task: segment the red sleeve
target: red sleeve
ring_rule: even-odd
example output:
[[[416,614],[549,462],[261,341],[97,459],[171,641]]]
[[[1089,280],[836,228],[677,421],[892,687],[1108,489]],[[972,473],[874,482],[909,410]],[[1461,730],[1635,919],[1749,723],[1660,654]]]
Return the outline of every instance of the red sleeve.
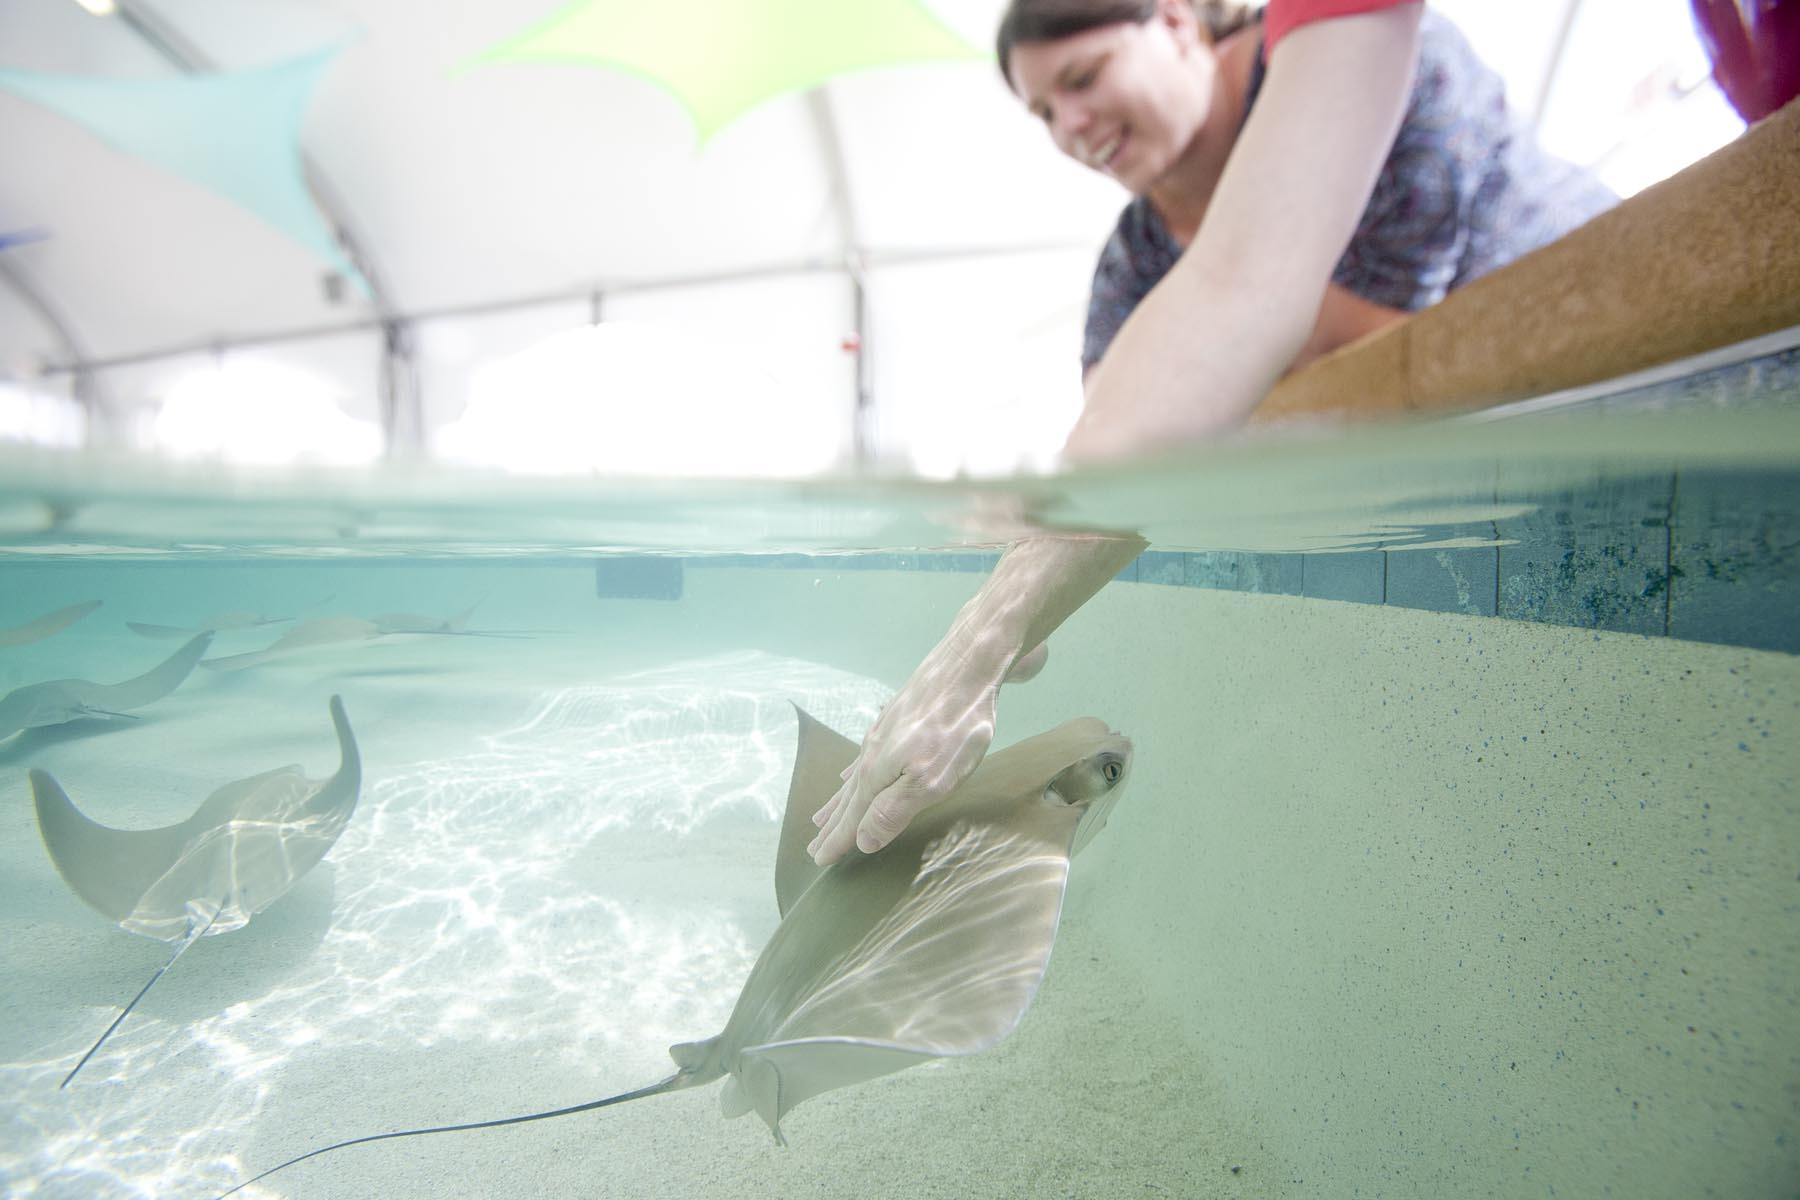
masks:
[[[1320,20],[1360,14],[1395,7],[1416,0],[1268,0],[1263,19],[1265,59],[1283,36],[1301,26]]]

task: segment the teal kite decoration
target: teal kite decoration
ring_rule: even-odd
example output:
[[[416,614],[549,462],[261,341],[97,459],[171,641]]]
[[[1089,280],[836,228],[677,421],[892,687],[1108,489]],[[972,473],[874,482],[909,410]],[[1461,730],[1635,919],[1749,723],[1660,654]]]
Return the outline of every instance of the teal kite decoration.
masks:
[[[45,74],[0,67],[0,88],[78,123],[116,150],[151,162],[240,205],[320,255],[338,271],[362,282],[343,254],[306,188],[301,162],[300,131],[310,99],[323,74],[344,47],[339,45],[267,67],[237,72],[188,75],[154,79],[118,79]]]
[[[913,0],[697,0],[681,5],[646,4],[641,0],[579,0],[553,17],[475,56],[470,62],[559,62],[591,64],[636,74],[668,91],[690,114],[703,144],[724,126],[769,99],[817,86],[834,77],[863,69],[936,61],[977,61],[985,57]]]

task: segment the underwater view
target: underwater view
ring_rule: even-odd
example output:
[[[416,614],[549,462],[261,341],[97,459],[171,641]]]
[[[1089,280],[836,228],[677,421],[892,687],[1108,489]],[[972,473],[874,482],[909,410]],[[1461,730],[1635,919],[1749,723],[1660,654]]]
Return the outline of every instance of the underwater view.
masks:
[[[1016,480],[532,481],[430,470],[246,472],[0,449],[0,1182],[20,1200],[166,1198],[246,1197],[827,1196],[1792,1196],[1800,1185],[1800,413],[1788,395],[1727,410],[1550,414],[1263,439],[1133,468]],[[877,715],[1013,538],[1089,530],[1141,532],[1152,548],[1056,632],[1042,676],[1005,689],[982,805],[1059,800],[1071,815],[1046,844],[1023,816],[933,827],[943,855],[990,863],[936,891],[905,871],[892,906],[862,918],[863,887],[782,853],[790,796],[810,816]],[[654,1087],[688,1065],[669,1050],[722,1035],[723,1048],[783,1043],[602,1111],[310,1151],[399,1131],[504,1121]]]

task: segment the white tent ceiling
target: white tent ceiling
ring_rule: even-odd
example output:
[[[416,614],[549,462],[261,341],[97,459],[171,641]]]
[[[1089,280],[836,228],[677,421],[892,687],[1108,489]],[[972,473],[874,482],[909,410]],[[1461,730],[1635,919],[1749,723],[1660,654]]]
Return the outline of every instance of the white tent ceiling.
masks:
[[[108,145],[65,116],[0,90],[0,228],[48,235],[1,252],[0,375],[39,389],[79,389],[124,442],[147,440],[150,419],[183,374],[251,353],[324,379],[346,413],[388,425],[389,436],[427,446],[480,395],[483,366],[599,317],[673,329],[719,379],[750,378],[741,402],[771,406],[770,423],[828,429],[829,458],[885,453],[934,470],[1005,467],[1052,449],[1078,398],[1077,337],[1090,260],[1123,197],[1109,184],[1055,155],[985,61],[865,70],[761,105],[699,145],[687,114],[665,91],[640,77],[583,64],[466,63],[472,56],[564,7],[565,0],[121,0],[118,14],[96,18],[69,0],[8,0],[0,6],[0,67],[87,77],[151,78],[248,69],[345,42],[307,110],[302,138],[315,196],[360,251],[375,292],[327,287],[328,262],[233,201]],[[1515,103],[1534,104],[1565,33],[1570,0],[1522,0],[1505,6],[1445,4],[1513,80]],[[1002,0],[926,0],[925,7],[976,47],[986,47]],[[1624,19],[1643,26],[1648,9],[1685,21],[1685,0],[1632,0]],[[670,21],[693,20],[685,6],[668,6]]]

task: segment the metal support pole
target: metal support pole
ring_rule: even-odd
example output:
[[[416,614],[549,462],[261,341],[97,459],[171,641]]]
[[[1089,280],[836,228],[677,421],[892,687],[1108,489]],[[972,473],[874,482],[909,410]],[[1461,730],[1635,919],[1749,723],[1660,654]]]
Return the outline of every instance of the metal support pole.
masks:
[[[415,331],[411,322],[397,319],[386,322],[383,327],[383,350],[380,377],[380,419],[386,453],[389,459],[422,455],[424,448],[424,418],[416,357]]]
[[[851,316],[856,362],[851,414],[851,449],[855,465],[867,466],[874,459],[874,381],[869,370],[872,349],[869,334],[869,302],[864,274],[865,255],[856,218],[856,210],[841,138],[826,85],[815,87],[808,96],[837,205],[843,248],[843,264],[851,284]]]

